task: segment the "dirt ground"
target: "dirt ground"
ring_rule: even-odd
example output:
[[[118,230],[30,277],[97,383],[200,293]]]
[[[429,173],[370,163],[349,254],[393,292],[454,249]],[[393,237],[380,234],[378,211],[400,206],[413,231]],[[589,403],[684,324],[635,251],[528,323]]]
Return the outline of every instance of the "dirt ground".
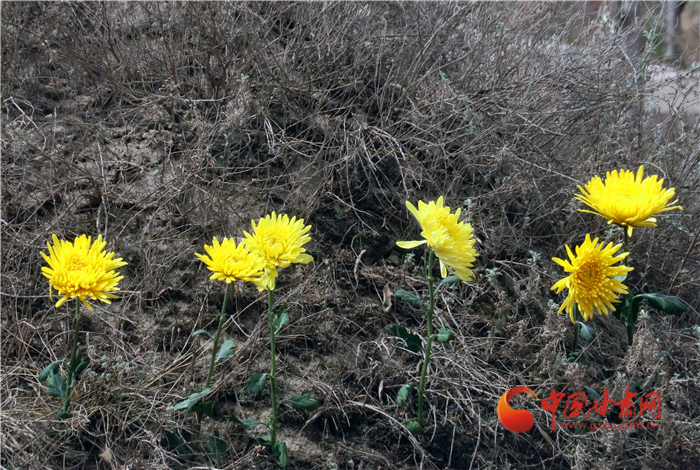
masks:
[[[235,283],[222,338],[235,341],[235,355],[218,365],[212,386],[213,416],[199,427],[195,415],[170,408],[204,383],[213,342],[195,330],[215,331],[225,289],[194,255],[215,237],[241,237],[254,221],[273,211],[299,217],[312,226],[308,250],[315,262],[282,270],[275,293],[291,319],[278,336],[278,386],[285,397],[306,392],[322,403],[317,411],[301,414],[284,402],[280,408],[280,439],[287,443],[292,469],[700,469],[700,258],[698,248],[700,133],[697,69],[670,70],[653,52],[643,57],[649,74],[639,78],[620,55],[624,36],[604,20],[586,23],[565,3],[473,3],[15,2],[2,4],[2,328],[0,464],[3,469],[270,469],[278,467],[258,439],[263,427],[248,432],[223,416],[265,420],[270,414],[270,392],[250,393],[245,386],[251,374],[268,371],[269,361],[265,296],[252,285]],[[596,336],[579,354],[571,354],[573,328],[568,316],[555,314],[564,298],[550,290],[565,272],[553,262],[588,234],[619,243],[623,235],[600,218],[581,212],[574,195],[593,175],[641,166],[673,187],[682,209],[658,215],[658,228],[636,228],[631,246],[631,289],[679,296],[690,308],[680,316],[667,316],[645,304],[634,344],[628,348],[624,326],[611,316],[592,318]],[[423,251],[398,249],[395,241],[419,239],[419,228],[404,204],[441,197],[475,228],[478,255],[473,282],[449,285],[438,294],[435,324],[454,330],[453,341],[435,346],[428,376],[428,418],[425,432],[412,437],[401,423],[415,414],[416,402],[397,406],[400,386],[418,380],[420,360],[383,330],[396,322],[426,336],[422,312],[391,295],[401,288],[426,297]],[[74,390],[74,417],[57,422],[58,399],[49,397],[36,377],[43,368],[69,354],[72,302],[56,309],[40,267],[51,234],[70,240],[82,234],[105,237],[108,249],[126,261],[117,300],[82,312],[80,342],[91,363]],[[659,392],[663,409],[656,429],[550,429],[551,414],[521,394],[512,403],[533,413],[536,426],[522,435],[507,430],[497,421],[496,404],[506,389],[528,385],[542,399],[554,389],[566,393],[608,391],[618,401],[630,385],[640,393]],[[216,430],[227,450],[217,463],[206,454],[206,443]],[[691,30],[700,12],[694,4],[687,15]],[[689,60],[698,46],[686,38]],[[606,419],[613,423],[620,407],[613,407]]]

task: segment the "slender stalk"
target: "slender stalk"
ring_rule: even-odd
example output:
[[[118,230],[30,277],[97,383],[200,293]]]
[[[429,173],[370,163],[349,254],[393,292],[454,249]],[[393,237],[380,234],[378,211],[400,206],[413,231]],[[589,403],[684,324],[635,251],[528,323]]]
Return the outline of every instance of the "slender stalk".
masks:
[[[628,249],[629,243],[629,236],[628,231],[626,227],[622,226],[624,234],[623,248],[623,252],[629,252],[629,247]],[[628,256],[626,261],[628,262],[629,260],[629,256]]]
[[[628,346],[632,346],[635,330],[635,326],[637,318],[636,312],[630,311],[631,315],[629,318],[625,318],[625,322],[627,331]],[[629,253],[629,237],[627,229],[623,226],[624,235],[623,248],[623,252]],[[625,261],[626,265],[629,267],[630,257],[629,254]],[[627,286],[629,292],[629,286]]]
[[[71,344],[71,352],[69,362],[67,369],[67,389],[66,394],[64,397],[63,408],[66,412],[70,411],[70,397],[74,388],[75,378],[74,369],[79,363],[78,356],[79,354],[78,349],[79,341],[80,307],[81,301],[76,297],[76,308],[74,316],[73,334]]]
[[[270,419],[271,445],[274,447],[277,442],[276,439],[276,432],[278,416],[277,413],[277,390],[275,376],[275,364],[276,360],[275,341],[275,337],[274,314],[273,310],[274,298],[273,291],[268,289],[268,323],[270,334],[270,347],[271,355],[270,376],[271,398],[272,414]]]
[[[578,322],[583,320],[580,314],[579,308],[577,303],[574,303],[574,312],[575,330],[573,342],[572,351],[573,352],[577,351],[578,347],[581,326]]]
[[[435,261],[435,256],[431,249],[429,252],[427,271],[429,302],[429,307],[426,313],[427,329],[427,337],[425,350],[425,354],[422,365],[420,382],[418,388],[418,422],[422,427],[425,419],[424,399],[425,385],[428,365],[430,360],[433,335],[433,328],[432,321],[434,310],[435,300],[435,296],[433,272]]]
[[[632,346],[633,345],[633,341],[635,330],[634,320],[628,319],[627,324],[627,332],[628,346]]]
[[[210,388],[211,380],[218,352],[219,343],[221,330],[224,322],[228,295],[230,283],[226,283],[225,293],[217,330],[214,342],[211,360],[209,369],[205,388]]]

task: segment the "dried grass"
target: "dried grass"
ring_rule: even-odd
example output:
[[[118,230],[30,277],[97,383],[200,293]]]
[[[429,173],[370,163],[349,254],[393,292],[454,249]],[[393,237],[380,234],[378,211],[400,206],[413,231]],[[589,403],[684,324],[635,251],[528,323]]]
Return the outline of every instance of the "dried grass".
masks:
[[[291,456],[296,468],[698,468],[700,378],[697,328],[700,275],[697,239],[700,122],[688,110],[698,91],[697,76],[678,74],[657,82],[636,74],[623,52],[624,35],[602,20],[584,25],[572,44],[567,42],[579,18],[562,3],[522,3],[38,3],[16,2],[2,5],[2,457],[2,468],[211,468],[204,455],[179,454],[167,445],[167,433],[194,435],[194,418],[166,409],[201,383],[210,345],[191,331],[213,327],[224,296],[192,254],[213,236],[240,236],[252,220],[274,210],[304,217],[312,226],[314,264],[284,271],[278,299],[289,305],[291,322],[280,335],[280,385],[284,391],[311,392],[324,404],[312,417],[282,408],[282,432],[296,443]],[[653,311],[641,324],[636,345],[627,351],[623,329],[610,318],[593,319],[598,335],[577,364],[567,359],[571,330],[567,317],[554,315],[550,285],[561,274],[549,260],[591,232],[607,237],[605,222],[578,212],[572,194],[595,173],[642,164],[675,188],[684,210],[659,217],[659,228],[635,231],[633,288],[678,295],[692,307],[682,317],[664,317]],[[447,289],[439,298],[436,322],[456,331],[455,341],[436,350],[429,374],[429,430],[418,438],[407,437],[401,422],[408,413],[394,404],[399,386],[418,377],[418,358],[396,348],[381,328],[396,321],[423,331],[421,314],[402,304],[384,310],[383,288],[426,290],[416,265],[393,242],[418,235],[403,203],[440,195],[453,207],[463,207],[479,238],[476,282]],[[76,390],[78,408],[72,420],[55,422],[56,400],[47,397],[35,376],[45,365],[66,355],[68,313],[49,302],[39,254],[52,233],[69,238],[81,233],[105,235],[109,248],[128,261],[119,301],[84,316],[82,342],[93,362]],[[533,410],[540,430],[520,436],[503,430],[495,415],[496,400],[509,386],[528,385],[541,396],[553,388],[573,393],[585,386],[620,394],[630,381],[640,381],[663,396],[664,412],[659,431],[573,433],[567,430],[550,431],[545,413]],[[252,418],[267,410],[268,398],[243,393],[248,374],[265,370],[267,358],[261,301],[255,288],[239,287],[224,332],[237,343],[236,355],[219,368],[213,388],[218,415],[233,411]],[[247,433],[215,419],[204,427],[220,429],[231,450],[223,469],[275,468]],[[683,90],[664,114],[654,107],[654,90],[666,86]],[[632,113],[642,100],[645,112]]]

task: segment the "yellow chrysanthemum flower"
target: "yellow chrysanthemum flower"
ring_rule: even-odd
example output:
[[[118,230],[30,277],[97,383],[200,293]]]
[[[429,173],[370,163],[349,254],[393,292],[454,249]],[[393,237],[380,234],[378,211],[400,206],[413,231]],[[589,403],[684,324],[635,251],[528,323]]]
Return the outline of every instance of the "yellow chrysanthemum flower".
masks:
[[[204,245],[204,247],[209,256],[196,253],[194,254],[209,267],[207,268],[215,273],[209,278],[225,281],[229,284],[237,279],[249,282],[257,283],[263,274],[264,266],[263,262],[256,254],[252,253],[244,241],[237,246],[234,238],[224,238],[221,245],[215,236],[213,239],[212,246]]]
[[[443,196],[436,201],[432,201],[426,204],[422,201],[418,201],[418,209],[406,200],[406,206],[418,221],[422,229],[421,235],[425,239],[420,241],[398,241],[397,246],[406,249],[411,249],[426,243],[439,259],[442,278],[447,277],[447,268],[462,280],[467,281],[473,279],[472,267],[475,260],[478,255],[474,247],[475,241],[473,234],[473,229],[470,224],[458,221],[461,209],[452,214],[449,206],[443,206]]]
[[[594,308],[601,314],[608,314],[610,310],[614,310],[613,303],[618,303],[617,294],[628,294],[627,288],[618,278],[624,278],[633,268],[622,265],[617,267],[612,265],[626,258],[630,253],[625,253],[615,256],[613,255],[623,246],[610,243],[604,248],[602,243],[598,246],[598,238],[592,241],[589,234],[582,245],[576,247],[575,257],[567,244],[566,249],[571,262],[556,258],[552,260],[562,266],[570,275],[554,284],[553,289],[560,293],[565,287],[569,289],[568,296],[560,308],[558,313],[565,309],[570,315],[574,324],[574,303],[578,304],[580,313],[586,322],[593,317]]]
[[[94,309],[87,303],[86,297],[110,304],[110,299],[118,297],[109,293],[118,289],[118,281],[124,278],[114,270],[128,264],[120,258],[113,259],[114,253],[107,253],[103,250],[106,244],[100,235],[91,246],[91,238],[84,235],[77,237],[73,243],[64,240],[60,240],[53,234],[53,246],[47,242],[49,256],[42,252],[42,256],[51,267],[42,267],[42,274],[49,279],[50,291],[55,288],[62,297],[57,303],[56,307],[63,305],[68,299],[77,297],[90,311]]]
[[[311,239],[308,235],[311,225],[305,226],[303,218],[298,220],[294,217],[290,220],[287,215],[278,215],[274,212],[259,220],[257,225],[252,220],[253,234],[245,232],[246,242],[252,251],[262,258],[265,272],[258,283],[259,290],[269,289],[274,291],[276,278],[278,274],[277,268],[286,268],[292,263],[301,263],[305,264],[313,261],[313,257],[305,253],[306,249],[301,247]]]
[[[592,211],[580,209],[580,211],[599,215],[609,220],[609,224],[614,223],[627,228],[628,236],[631,236],[633,227],[656,227],[656,220],[653,216],[658,213],[675,209],[683,210],[681,206],[670,206],[678,201],[669,202],[675,194],[675,188],[667,189],[662,188],[664,179],[657,181],[657,175],[643,178],[643,166],[640,166],[636,176],[630,171],[623,170],[608,172],[604,183],[598,175],[591,179],[584,188],[578,186],[581,194],[574,196],[594,210]]]

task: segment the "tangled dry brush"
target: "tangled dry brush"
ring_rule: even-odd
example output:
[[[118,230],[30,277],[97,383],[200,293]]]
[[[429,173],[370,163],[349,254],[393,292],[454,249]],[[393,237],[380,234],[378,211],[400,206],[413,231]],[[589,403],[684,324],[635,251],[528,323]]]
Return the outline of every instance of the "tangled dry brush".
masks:
[[[494,468],[700,468],[700,399],[698,205],[700,123],[686,108],[698,97],[697,73],[681,72],[662,83],[649,79],[659,60],[650,52],[637,61],[625,55],[625,36],[608,16],[585,22],[564,3],[472,3],[14,2],[2,4],[2,464],[7,469],[161,469],[208,468],[206,456],[179,451],[172,445],[195,434],[194,418],[167,408],[199,386],[211,343],[190,334],[200,328],[213,330],[223,295],[193,254],[215,236],[241,236],[252,220],[274,211],[302,217],[313,226],[309,250],[316,262],[281,274],[278,299],[289,306],[291,321],[279,335],[280,388],[319,397],[323,406],[310,417],[283,405],[280,424],[295,468],[323,469]],[[576,186],[616,168],[636,169],[641,164],[673,186],[684,210],[662,216],[657,229],[641,229],[634,242],[632,287],[680,296],[691,308],[678,318],[649,309],[632,348],[626,349],[624,328],[607,317],[591,321],[599,334],[577,363],[568,359],[572,330],[567,316],[554,314],[561,299],[549,290],[562,273],[550,260],[591,233],[616,238],[603,221],[577,212]],[[401,422],[409,413],[394,403],[399,386],[418,376],[418,357],[397,347],[381,328],[397,322],[423,331],[421,312],[390,297],[397,288],[425,293],[419,257],[407,257],[394,241],[418,237],[404,202],[443,196],[452,208],[461,207],[479,239],[475,282],[445,289],[438,300],[436,323],[454,329],[456,340],[435,350],[428,377],[429,430],[420,437],[407,437]],[[39,253],[53,234],[70,239],[81,233],[105,236],[109,249],[127,261],[118,301],[83,317],[81,341],[92,362],[76,389],[77,411],[69,421],[55,422],[56,400],[46,396],[36,374],[68,351],[70,310],[52,306]],[[583,433],[548,429],[548,415],[525,400],[540,428],[521,435],[504,430],[495,416],[496,399],[511,386],[528,385],[541,396],[553,388],[570,393],[590,388],[620,395],[629,382],[662,394],[663,416],[659,429]],[[216,417],[233,411],[246,418],[268,408],[269,396],[245,394],[245,380],[267,364],[263,301],[255,288],[239,287],[224,332],[238,345],[213,385]],[[204,425],[219,430],[230,448],[222,469],[275,468],[249,432],[215,418]],[[659,107],[653,91],[661,85],[675,89],[671,106]]]

